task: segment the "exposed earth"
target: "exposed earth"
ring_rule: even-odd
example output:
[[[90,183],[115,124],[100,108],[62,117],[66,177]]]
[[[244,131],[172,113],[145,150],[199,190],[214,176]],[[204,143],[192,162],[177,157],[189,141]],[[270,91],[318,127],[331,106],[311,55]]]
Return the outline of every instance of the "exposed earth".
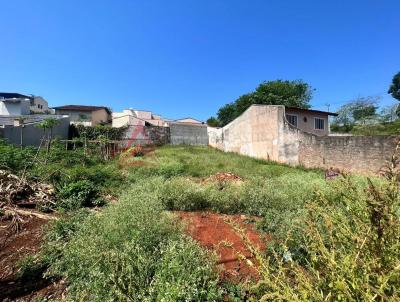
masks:
[[[34,255],[39,251],[44,233],[44,229],[50,220],[39,218],[35,216],[27,215],[21,215],[22,220],[19,231],[10,228],[10,221],[6,220],[0,221],[0,301],[31,301],[39,297],[46,297],[51,296],[58,292],[59,284],[55,284],[50,280],[44,279],[39,276],[25,280],[21,280],[18,275],[18,262],[28,255]]]
[[[221,278],[233,281],[243,281],[248,278],[257,278],[256,271],[253,266],[257,264],[241,235],[235,230],[234,226],[242,229],[247,237],[254,246],[261,250],[265,248],[265,238],[262,238],[255,230],[254,225],[255,219],[244,215],[230,215],[218,214],[210,212],[177,212],[178,216],[187,224],[187,231],[190,236],[197,241],[204,247],[217,253],[221,270]]]

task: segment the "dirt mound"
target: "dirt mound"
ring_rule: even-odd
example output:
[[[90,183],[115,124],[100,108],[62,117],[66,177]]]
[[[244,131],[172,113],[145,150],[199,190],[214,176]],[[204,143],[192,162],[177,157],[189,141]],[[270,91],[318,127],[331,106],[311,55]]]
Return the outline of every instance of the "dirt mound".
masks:
[[[219,172],[215,174],[210,176],[207,178],[203,179],[203,182],[207,183],[208,182],[217,182],[221,183],[230,182],[242,182],[243,180],[240,176],[233,174],[235,173],[227,172]]]
[[[224,215],[213,213],[189,212],[178,212],[179,217],[187,223],[187,231],[190,236],[201,244],[202,246],[214,251],[219,255],[219,263],[222,269],[222,278],[226,278],[235,282],[240,282],[250,278],[257,278],[257,273],[253,266],[256,262],[252,254],[248,249],[243,239],[235,230],[233,225],[238,226],[245,231],[246,236],[252,243],[256,247],[261,250],[265,248],[265,238],[255,231],[253,223],[249,223],[253,220],[243,215]]]

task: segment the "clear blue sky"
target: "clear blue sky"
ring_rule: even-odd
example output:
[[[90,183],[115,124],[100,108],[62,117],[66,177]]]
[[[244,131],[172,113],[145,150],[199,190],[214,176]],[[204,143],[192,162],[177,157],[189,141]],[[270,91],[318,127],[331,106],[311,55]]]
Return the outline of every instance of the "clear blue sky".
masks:
[[[400,70],[400,0],[313,0],[257,0],[179,0],[112,0],[104,1],[79,0],[0,0],[1,21],[0,30],[0,91],[29,93],[45,97],[52,106],[67,104],[86,104],[110,106],[115,112],[130,107],[150,110],[171,118],[190,116],[205,119],[216,112],[219,107],[254,89],[261,81],[279,79],[303,79],[316,89],[312,104],[314,108],[325,109],[324,103],[330,103],[332,109],[357,96],[382,95],[384,105],[395,101],[386,93],[393,75]]]

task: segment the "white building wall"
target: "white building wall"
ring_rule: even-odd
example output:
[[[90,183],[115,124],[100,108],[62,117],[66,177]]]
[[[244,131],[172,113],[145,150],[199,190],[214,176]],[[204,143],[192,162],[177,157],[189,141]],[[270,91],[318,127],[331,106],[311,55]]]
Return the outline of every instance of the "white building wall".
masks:
[[[14,102],[4,101],[0,101],[0,115],[29,115],[30,113],[30,101],[22,100],[20,101]]]

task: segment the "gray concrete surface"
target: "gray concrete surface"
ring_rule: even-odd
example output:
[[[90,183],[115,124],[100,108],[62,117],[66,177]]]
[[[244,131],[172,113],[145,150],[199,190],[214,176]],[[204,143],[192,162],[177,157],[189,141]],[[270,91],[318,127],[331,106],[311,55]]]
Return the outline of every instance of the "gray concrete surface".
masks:
[[[183,144],[192,145],[208,145],[209,141],[208,139],[207,126],[202,124],[196,125],[198,124],[192,124],[176,123],[170,122],[170,143],[173,145]]]

